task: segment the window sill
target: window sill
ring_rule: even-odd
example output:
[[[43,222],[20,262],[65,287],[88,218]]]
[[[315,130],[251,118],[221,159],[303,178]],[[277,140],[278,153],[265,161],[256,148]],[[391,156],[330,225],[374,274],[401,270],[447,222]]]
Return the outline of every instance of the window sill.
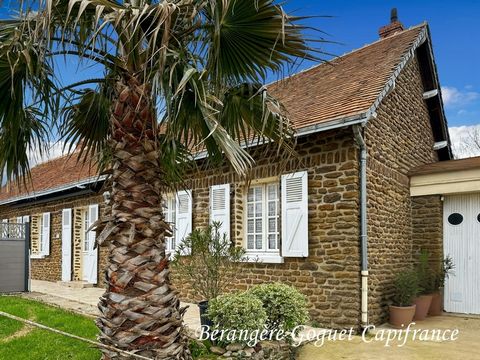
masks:
[[[244,261],[244,262],[251,263],[261,263],[276,264],[280,264],[284,263],[284,259],[280,254],[274,253],[260,253],[246,252],[245,256],[247,257]]]

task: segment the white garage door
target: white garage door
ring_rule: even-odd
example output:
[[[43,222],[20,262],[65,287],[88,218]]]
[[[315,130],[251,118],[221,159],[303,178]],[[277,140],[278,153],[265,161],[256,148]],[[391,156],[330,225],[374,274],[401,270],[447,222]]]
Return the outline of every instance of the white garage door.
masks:
[[[444,252],[445,256],[450,255],[453,259],[455,265],[454,274],[447,279],[445,286],[445,301],[444,306],[446,311],[451,312],[474,314],[480,314],[480,194],[468,194],[464,195],[446,196],[444,203]]]

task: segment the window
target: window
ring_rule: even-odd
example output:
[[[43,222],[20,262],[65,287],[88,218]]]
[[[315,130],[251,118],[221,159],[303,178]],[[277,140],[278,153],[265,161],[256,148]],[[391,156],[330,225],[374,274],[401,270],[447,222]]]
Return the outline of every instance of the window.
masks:
[[[280,247],[279,224],[279,186],[275,183],[269,183],[267,184],[261,184],[250,187],[247,193],[246,205],[246,245],[247,251],[254,252],[279,252]]]
[[[172,232],[172,236],[166,237],[166,252],[174,252],[176,245],[175,234],[176,212],[176,198],[172,193],[166,196],[164,212],[165,220],[166,222],[170,223],[171,228]]]
[[[452,213],[448,218],[448,222],[452,225],[460,225],[463,221],[463,216],[459,213]]]

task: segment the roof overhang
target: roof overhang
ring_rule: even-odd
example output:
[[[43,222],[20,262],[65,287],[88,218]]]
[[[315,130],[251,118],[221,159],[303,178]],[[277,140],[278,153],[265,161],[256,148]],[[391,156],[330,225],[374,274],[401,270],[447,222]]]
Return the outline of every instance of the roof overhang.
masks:
[[[439,195],[460,194],[465,193],[480,192],[480,157],[440,162],[424,165],[412,170],[410,177],[410,192],[411,196]]]
[[[44,190],[30,192],[19,196],[13,197],[0,201],[0,206],[10,204],[16,203],[24,201],[30,201],[48,197],[58,193],[70,191],[76,189],[82,189],[87,186],[104,181],[106,178],[105,174],[102,176],[96,176],[84,179],[77,182],[66,184],[56,187]]]

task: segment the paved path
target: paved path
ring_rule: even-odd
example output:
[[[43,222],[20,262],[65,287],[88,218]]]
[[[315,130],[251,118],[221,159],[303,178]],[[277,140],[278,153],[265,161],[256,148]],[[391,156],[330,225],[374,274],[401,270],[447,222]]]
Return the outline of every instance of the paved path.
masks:
[[[445,360],[459,359],[464,360],[473,360],[480,359],[480,318],[472,317],[448,315],[428,318],[414,326],[415,329],[438,329],[442,331],[458,329],[458,339],[454,341],[418,341],[413,341],[411,335],[405,346],[399,347],[401,342],[395,341],[387,348],[384,341],[375,341],[375,332],[379,336],[381,330],[386,328],[378,329],[366,338],[371,343],[365,343],[360,336],[354,336],[351,341],[328,341],[321,347],[317,347],[312,344],[307,345],[300,349],[297,360],[338,359],[353,359],[412,360],[422,360],[426,359]]]
[[[99,297],[106,291],[102,288],[90,287],[92,288],[79,288],[69,287],[59,283],[36,280],[31,280],[31,293],[24,293],[24,297],[47,303],[80,313],[88,316],[95,317],[98,315],[97,305]],[[189,306],[185,315],[184,320],[189,329],[193,331],[197,330],[200,326],[200,322],[198,308],[195,304],[182,303],[182,306]]]

